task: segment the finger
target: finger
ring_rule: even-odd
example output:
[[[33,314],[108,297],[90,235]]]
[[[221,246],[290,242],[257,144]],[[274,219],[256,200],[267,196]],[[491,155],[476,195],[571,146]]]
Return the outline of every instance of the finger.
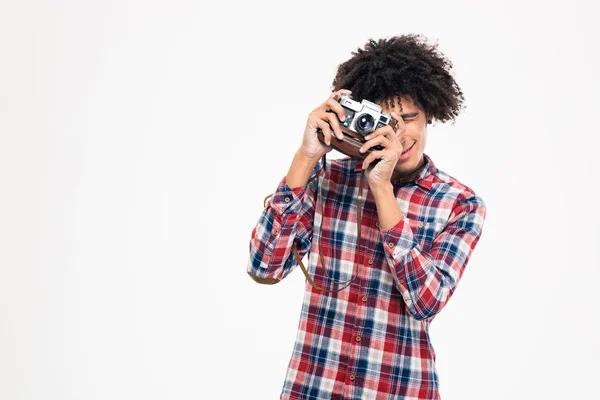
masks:
[[[345,89],[341,89],[331,93],[330,97],[322,104],[320,108],[324,111],[328,111],[333,110],[338,116],[342,122],[345,118],[345,113],[342,106],[339,103],[339,97],[343,94],[350,94],[352,91]]]
[[[380,128],[378,128],[369,134],[363,137],[367,140],[373,139],[373,138],[381,136],[387,137],[390,141],[394,140],[394,138],[396,134],[391,126],[387,125]]]
[[[382,158],[384,155],[384,151],[380,150],[381,151],[372,151],[363,161],[363,169],[366,169],[371,162],[376,159]]]
[[[396,134],[399,136],[404,132],[406,126],[403,119],[394,111],[392,111],[391,114],[392,118],[396,121],[396,126],[392,128],[395,129]]]
[[[364,143],[359,150],[359,152],[363,153],[367,151],[370,148],[376,145],[380,144],[384,147],[388,147],[391,143],[389,139],[387,137],[383,136],[378,136]]]
[[[344,109],[338,101],[333,99],[334,98],[330,98],[325,103],[330,110],[334,111],[337,116],[341,121],[345,121],[345,113]]]
[[[343,134],[338,120],[335,114],[334,114],[330,112],[325,112],[322,118],[327,120],[334,131],[339,140],[343,140]]]
[[[343,94],[349,94],[353,93],[349,90],[347,89],[340,89],[331,93],[328,100],[331,99],[335,100],[333,101],[338,101],[339,97]],[[326,100],[322,105],[322,106],[326,104],[327,102]]]
[[[351,94],[352,92],[351,90],[345,89],[342,88],[332,93],[332,98],[336,93],[339,97],[340,96],[343,94]]]
[[[323,133],[325,142],[328,146],[331,144],[331,135],[332,135],[330,126],[327,122],[317,117],[316,122],[316,123]]]

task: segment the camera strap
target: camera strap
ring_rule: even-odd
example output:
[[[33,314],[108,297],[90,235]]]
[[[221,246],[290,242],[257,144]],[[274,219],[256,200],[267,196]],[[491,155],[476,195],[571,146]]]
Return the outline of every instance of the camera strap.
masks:
[[[345,281],[338,281],[332,278],[327,269],[325,260],[323,256],[323,252],[321,244],[321,233],[319,233],[318,244],[319,256],[324,270],[329,279],[338,284],[347,284],[339,289],[324,289],[316,285],[309,275],[307,270],[303,263],[299,254],[295,242],[292,246],[293,253],[298,264],[301,268],[308,282],[317,290],[327,292],[337,292],[342,290],[351,284],[356,278],[358,274],[358,267],[351,280]],[[360,262],[360,247],[361,231],[362,213],[363,193],[363,189],[365,170],[362,170],[360,176],[359,192],[357,202],[357,235],[356,246],[358,253],[358,262]],[[315,202],[321,205],[321,215],[323,215],[323,204],[319,200],[321,192],[321,185],[318,185],[319,188]],[[326,155],[322,155],[322,169],[326,172]],[[318,171],[307,183],[316,178],[318,179]],[[266,206],[266,200],[273,195],[271,194],[264,199],[264,203]]]

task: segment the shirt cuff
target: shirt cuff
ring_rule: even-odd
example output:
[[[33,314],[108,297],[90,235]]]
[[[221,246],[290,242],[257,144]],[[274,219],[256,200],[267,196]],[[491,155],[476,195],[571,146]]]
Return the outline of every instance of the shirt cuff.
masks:
[[[400,260],[407,256],[411,251],[418,246],[418,242],[415,237],[411,227],[404,216],[396,225],[389,229],[381,229],[380,233],[386,254],[390,256],[395,260]]]
[[[291,189],[287,183],[285,176],[280,182],[276,190],[269,200],[270,206],[276,210],[279,215],[286,213],[298,213],[301,209],[304,195],[307,189],[307,185]]]

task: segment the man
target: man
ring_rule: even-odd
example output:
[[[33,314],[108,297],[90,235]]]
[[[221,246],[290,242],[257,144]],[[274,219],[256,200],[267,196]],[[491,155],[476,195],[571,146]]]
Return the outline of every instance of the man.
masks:
[[[270,199],[251,235],[247,273],[259,283],[274,284],[285,278],[299,264],[293,253],[296,247],[300,258],[308,253],[307,282],[294,350],[289,363],[280,399],[338,399],[353,400],[376,399],[439,399],[439,385],[435,362],[435,351],[429,339],[429,324],[449,301],[457,286],[481,234],[486,213],[485,203],[472,189],[436,167],[424,150],[427,139],[427,125],[434,119],[443,122],[454,119],[460,110],[464,96],[450,73],[451,63],[419,35],[405,35],[377,41],[371,40],[349,60],[340,65],[333,83],[334,94],[351,93],[356,102],[367,99],[380,105],[398,121],[395,131],[389,124],[368,135],[362,151],[378,145],[384,150],[372,150],[363,162],[349,157],[326,162],[324,155],[332,149],[331,141],[341,137],[340,123],[345,117],[343,108],[332,96],[309,114],[301,146],[295,155],[289,170]],[[317,128],[322,129],[326,144],[317,140]],[[368,184],[359,185],[365,175]]]

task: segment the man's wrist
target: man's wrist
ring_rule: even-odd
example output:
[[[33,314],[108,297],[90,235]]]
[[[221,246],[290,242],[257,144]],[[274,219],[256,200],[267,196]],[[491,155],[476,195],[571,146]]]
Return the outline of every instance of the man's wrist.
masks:
[[[403,219],[403,215],[397,203],[393,190],[393,186],[391,182],[375,186],[371,188],[372,193],[375,200],[379,222],[381,229],[385,230],[390,229]]]
[[[322,157],[316,157],[307,155],[302,149],[298,149],[295,154],[295,158],[296,157],[302,162],[308,165],[311,165],[311,170],[321,158]]]
[[[391,194],[393,197],[393,185],[389,182],[385,182],[385,183],[374,185],[371,188],[374,198],[385,196]]]
[[[294,158],[286,177],[286,184],[292,189],[299,187],[304,187],[307,183],[312,171],[319,160],[318,158],[307,157],[300,149],[295,153]]]

